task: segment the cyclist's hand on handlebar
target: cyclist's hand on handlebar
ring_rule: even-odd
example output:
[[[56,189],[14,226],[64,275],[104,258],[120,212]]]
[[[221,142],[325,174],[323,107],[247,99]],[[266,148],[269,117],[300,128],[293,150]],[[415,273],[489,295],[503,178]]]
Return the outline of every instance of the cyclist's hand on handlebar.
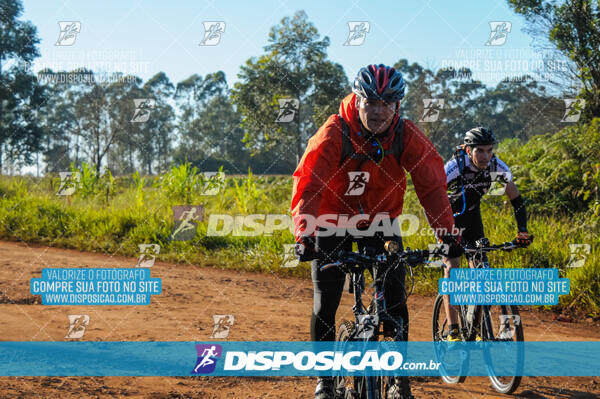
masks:
[[[310,261],[319,258],[318,254],[316,250],[316,241],[314,236],[302,235],[298,240],[294,248],[296,257],[300,261]]]
[[[447,246],[447,251],[444,255],[450,259],[458,257],[464,253],[464,250],[461,244],[461,235],[446,234],[439,238],[441,242]]]
[[[526,247],[530,245],[533,241],[533,235],[531,235],[526,231],[520,231],[522,232],[518,232],[517,236],[513,241],[513,243],[517,246],[522,247]]]

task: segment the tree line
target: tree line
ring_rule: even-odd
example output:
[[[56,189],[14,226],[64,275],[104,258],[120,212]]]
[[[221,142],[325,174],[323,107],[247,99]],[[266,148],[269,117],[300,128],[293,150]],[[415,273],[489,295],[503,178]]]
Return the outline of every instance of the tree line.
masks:
[[[240,69],[237,83],[230,87],[223,72],[219,71],[202,76],[195,74],[179,82],[172,82],[164,72],[159,72],[145,82],[139,77],[116,73],[102,78],[91,70],[57,71],[46,69],[34,74],[28,67],[39,54],[36,27],[20,19],[23,9],[19,0],[6,0],[0,6],[0,140],[0,172],[13,171],[27,165],[42,165],[45,173],[69,170],[70,165],[92,164],[98,171],[107,167],[116,175],[132,173],[137,170],[145,174],[159,174],[174,164],[188,162],[202,170],[216,170],[221,166],[229,173],[246,173],[249,168],[260,174],[291,173],[303,152],[308,139],[331,114],[337,113],[341,99],[350,92],[350,81],[340,64],[328,59],[329,37],[322,37],[302,10],[271,28],[263,54],[249,59]],[[588,101],[581,122],[600,116],[599,95],[598,52],[582,51],[598,44],[600,20],[596,2],[567,0],[581,18],[566,16],[562,5],[541,7],[511,0],[510,5],[534,24],[552,27],[550,34],[542,28],[535,34],[544,35],[556,51],[569,58],[573,74],[543,85],[528,75],[502,81],[495,87],[488,87],[476,80],[470,69],[430,69],[405,59],[398,60],[393,66],[405,76],[407,95],[401,105],[402,116],[416,122],[447,159],[466,131],[477,124],[491,127],[499,139],[516,138],[524,141],[535,135],[558,131],[565,126],[561,121],[565,112],[564,96],[577,96]],[[284,105],[291,105],[289,117],[283,119]],[[587,36],[569,34],[573,32],[588,32]]]

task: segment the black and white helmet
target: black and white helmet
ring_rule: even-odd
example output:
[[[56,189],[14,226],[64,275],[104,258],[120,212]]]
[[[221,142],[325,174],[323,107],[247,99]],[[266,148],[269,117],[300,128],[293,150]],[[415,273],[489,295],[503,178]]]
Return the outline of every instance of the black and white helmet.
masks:
[[[480,126],[478,126],[466,132],[464,139],[464,144],[468,146],[487,145],[492,145],[497,143],[496,138],[491,129]]]

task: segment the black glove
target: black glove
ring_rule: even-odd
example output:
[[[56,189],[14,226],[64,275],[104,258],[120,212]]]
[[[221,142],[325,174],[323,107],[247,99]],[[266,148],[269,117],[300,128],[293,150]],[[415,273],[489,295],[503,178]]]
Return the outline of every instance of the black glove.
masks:
[[[446,256],[449,258],[454,258],[458,257],[464,253],[464,250],[461,244],[461,236],[459,235],[445,234],[444,236],[440,237],[440,241],[444,244],[448,245],[448,252]]]
[[[513,243],[517,246],[522,247],[526,247],[530,245],[533,241],[533,236],[531,235],[526,231],[522,231],[518,232],[517,236],[513,241]]]
[[[302,235],[298,240],[294,248],[297,259],[302,262],[306,261],[310,261],[319,258],[318,254],[316,250],[316,241],[314,236]]]

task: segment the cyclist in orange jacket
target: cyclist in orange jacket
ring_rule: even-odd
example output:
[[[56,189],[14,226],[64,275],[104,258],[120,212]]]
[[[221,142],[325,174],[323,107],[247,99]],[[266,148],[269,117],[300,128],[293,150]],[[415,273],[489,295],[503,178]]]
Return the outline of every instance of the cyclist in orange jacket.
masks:
[[[352,93],[342,100],[338,115],[331,115],[310,140],[303,156],[293,175],[292,214],[294,219],[296,240],[305,251],[297,254],[301,261],[312,260],[312,278],[314,286],[314,303],[311,321],[311,340],[316,341],[335,341],[335,314],[341,298],[345,277],[344,273],[334,268],[321,272],[320,265],[334,261],[339,250],[351,250],[354,241],[361,250],[368,247],[382,253],[384,244],[388,239],[401,243],[399,232],[395,232],[392,221],[402,214],[403,199],[407,181],[405,171],[410,173],[417,195],[431,226],[450,246],[449,257],[455,260],[460,254],[459,236],[453,236],[454,219],[446,192],[446,177],[442,159],[431,142],[414,123],[399,116],[400,101],[405,95],[405,85],[401,73],[386,65],[370,65],[360,69],[354,81]],[[404,288],[405,270],[398,270],[384,282],[387,307],[391,317],[402,316],[405,330],[398,334],[408,341],[408,313]],[[412,398],[408,377],[396,377],[388,392],[388,398]],[[334,390],[332,377],[319,378],[315,394],[316,399],[334,398]]]

